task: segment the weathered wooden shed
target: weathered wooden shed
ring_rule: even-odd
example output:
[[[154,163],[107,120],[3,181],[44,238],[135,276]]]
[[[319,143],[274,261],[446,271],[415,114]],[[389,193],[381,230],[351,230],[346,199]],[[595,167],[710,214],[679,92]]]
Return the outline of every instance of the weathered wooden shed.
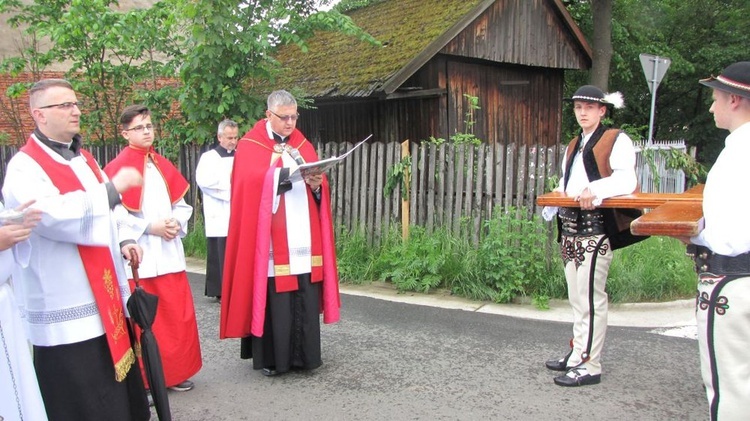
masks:
[[[478,98],[481,109],[476,112],[473,133],[479,138],[490,143],[553,146],[560,141],[561,113],[565,69],[587,69],[591,65],[592,51],[561,0],[384,0],[348,14],[355,23],[383,43],[379,47],[335,33],[318,33],[309,43],[309,50],[305,53],[295,46],[283,48],[277,57],[284,67],[278,86],[302,88],[314,101],[315,109],[304,110],[298,125],[312,141],[325,143],[355,141],[373,132],[375,141],[387,142],[424,140],[431,136],[447,139],[453,134],[466,132],[467,94]]]

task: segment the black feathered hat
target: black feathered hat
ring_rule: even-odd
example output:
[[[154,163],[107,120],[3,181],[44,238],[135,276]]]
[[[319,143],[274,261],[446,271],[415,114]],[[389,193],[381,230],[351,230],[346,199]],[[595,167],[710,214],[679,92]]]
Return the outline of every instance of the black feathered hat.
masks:
[[[605,93],[599,88],[593,85],[584,85],[575,92],[571,98],[564,98],[564,101],[581,101],[597,103],[608,106],[612,106],[615,108],[621,108],[624,106],[624,102],[621,92]]]
[[[746,98],[750,98],[750,61],[743,61],[732,64],[725,68],[719,76],[712,76],[708,78],[699,80],[699,83],[709,87],[741,96]]]

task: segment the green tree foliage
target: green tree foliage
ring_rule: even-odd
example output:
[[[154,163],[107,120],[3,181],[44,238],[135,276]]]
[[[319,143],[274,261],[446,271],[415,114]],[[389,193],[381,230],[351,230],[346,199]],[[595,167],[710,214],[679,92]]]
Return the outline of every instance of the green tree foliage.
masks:
[[[280,67],[273,57],[274,50],[284,44],[296,44],[305,52],[305,41],[317,30],[336,30],[374,42],[372,38],[363,32],[347,17],[336,11],[324,12],[315,11],[319,2],[308,0],[263,0],[247,1],[217,0],[209,2],[197,2],[190,0],[173,0],[176,8],[176,14],[185,18],[186,40],[182,49],[185,55],[180,71],[184,89],[180,100],[190,126],[190,138],[198,141],[213,138],[216,122],[224,118],[231,118],[241,124],[252,123],[265,111],[265,98]]]
[[[179,51],[175,48],[173,36],[174,20],[169,11],[160,2],[148,10],[136,9],[125,12],[115,10],[116,2],[104,0],[38,0],[34,2],[5,1],[0,3],[0,11],[13,14],[9,24],[26,26],[25,33],[31,40],[48,39],[50,48],[42,52],[34,42],[25,50],[23,55],[9,60],[4,67],[13,66],[14,72],[29,71],[41,72],[48,65],[59,63],[69,66],[66,75],[85,102],[82,124],[90,142],[105,142],[117,139],[119,114],[125,106],[138,99],[160,98],[160,90],[156,85],[157,79],[174,75],[175,58]],[[169,112],[172,97],[149,103],[157,118]],[[19,96],[27,85],[13,91]],[[150,92],[139,98],[138,91]]]
[[[711,164],[722,147],[726,132],[715,128],[712,116],[708,113],[711,91],[698,84],[698,80],[719,72],[733,62],[750,59],[745,36],[750,29],[750,22],[746,17],[747,5],[746,0],[614,0],[612,39],[614,49],[609,86],[609,91],[622,91],[626,100],[626,109],[614,112],[613,119],[615,124],[629,123],[635,126],[648,127],[651,98],[639,58],[641,52],[670,58],[672,63],[658,89],[654,138],[670,140],[685,139],[689,145],[698,146],[700,162]],[[564,3],[589,40],[594,30],[591,14],[590,0],[571,0]],[[578,86],[589,82],[586,72],[570,72],[566,80],[566,93],[572,93]],[[564,131],[570,133],[576,124],[572,112],[565,111]],[[646,128],[641,134],[644,139],[647,135]]]
[[[188,0],[166,0],[154,3],[150,8],[120,11],[118,2],[106,0],[37,0],[30,2],[15,0],[0,0],[0,12],[11,14],[10,24],[25,27],[25,34],[31,40],[48,39],[50,51],[43,51],[32,41],[21,57],[4,60],[0,69],[11,74],[33,71],[35,80],[47,66],[58,62],[70,67],[66,75],[86,102],[82,122],[88,139],[101,142],[117,138],[119,115],[123,107],[135,101],[148,104],[157,122],[161,122],[159,137],[162,150],[173,157],[182,143],[203,143],[214,138],[216,124],[224,118],[231,118],[242,124],[259,117],[265,108],[265,96],[273,85],[274,76],[280,67],[273,57],[274,50],[284,44],[296,44],[305,50],[305,40],[319,30],[334,30],[372,42],[377,42],[338,11],[318,12],[317,7],[328,4],[331,0],[222,0],[199,2]],[[18,99],[28,85],[12,89],[12,94]],[[174,111],[175,102],[180,104],[179,112]],[[164,83],[170,78],[179,83]]]

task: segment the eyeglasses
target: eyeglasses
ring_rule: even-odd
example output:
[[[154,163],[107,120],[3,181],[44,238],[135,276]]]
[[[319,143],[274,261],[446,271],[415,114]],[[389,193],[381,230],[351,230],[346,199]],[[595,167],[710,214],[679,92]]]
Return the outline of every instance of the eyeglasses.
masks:
[[[295,121],[299,118],[300,114],[299,113],[290,115],[280,115],[270,110],[268,111],[270,112],[281,120],[285,122],[291,121]]]
[[[139,125],[128,129],[124,129],[124,131],[125,131],[143,132],[146,128],[149,131],[153,131],[154,126],[152,125],[154,124],[148,124],[144,125]]]
[[[75,102],[66,102],[38,107],[39,109],[56,108],[62,109],[65,110],[69,110],[73,108],[74,107],[76,107],[80,109],[83,107],[83,102],[79,101]]]

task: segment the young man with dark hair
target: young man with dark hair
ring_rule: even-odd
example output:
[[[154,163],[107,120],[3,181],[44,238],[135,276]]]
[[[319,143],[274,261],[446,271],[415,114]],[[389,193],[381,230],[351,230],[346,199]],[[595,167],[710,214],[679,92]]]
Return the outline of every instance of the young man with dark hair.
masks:
[[[578,89],[572,97],[565,100],[572,102],[576,118],[582,133],[569,143],[562,163],[563,175],[557,190],[575,198],[580,204],[580,208],[545,208],[542,215],[549,221],[557,212],[560,246],[570,302],[574,317],[570,352],[563,357],[545,362],[548,369],[566,372],[554,378],[555,385],[572,387],[596,384],[601,381],[601,354],[607,326],[608,297],[605,290],[608,273],[615,249],[626,246],[645,237],[635,237],[630,233],[629,224],[637,215],[637,211],[598,208],[602,200],[614,196],[632,193],[638,188],[635,170],[635,151],[631,139],[620,130],[607,128],[601,123],[610,105],[621,107],[623,102],[619,93],[605,95],[598,87],[587,85]]]
[[[202,366],[201,351],[192,294],[186,272],[185,256],[181,238],[187,235],[187,226],[193,208],[185,202],[184,197],[189,187],[188,182],[170,161],[156,152],[154,148],[154,127],[149,109],[142,105],[133,105],[126,108],[121,115],[122,135],[129,143],[103,170],[109,174],[114,173],[127,166],[135,168],[143,177],[143,186],[122,194],[122,203],[129,213],[120,230],[138,242],[143,249],[143,257],[138,270],[141,285],[146,291],[159,296],[158,309],[152,329],[158,343],[163,365],[166,386],[177,391],[186,391],[193,388],[193,382],[188,379],[197,373]],[[128,267],[129,279],[133,277]]]

